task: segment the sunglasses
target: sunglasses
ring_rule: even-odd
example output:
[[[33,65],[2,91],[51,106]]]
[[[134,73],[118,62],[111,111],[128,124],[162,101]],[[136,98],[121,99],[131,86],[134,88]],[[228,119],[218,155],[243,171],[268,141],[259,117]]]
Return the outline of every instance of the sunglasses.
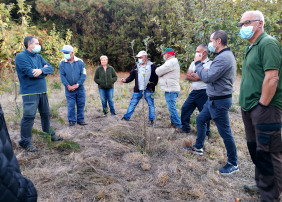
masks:
[[[261,21],[259,20],[246,20],[245,22],[239,23],[238,22],[238,27],[240,27],[240,29],[243,25],[247,25],[246,26],[251,24],[252,22],[257,21]]]

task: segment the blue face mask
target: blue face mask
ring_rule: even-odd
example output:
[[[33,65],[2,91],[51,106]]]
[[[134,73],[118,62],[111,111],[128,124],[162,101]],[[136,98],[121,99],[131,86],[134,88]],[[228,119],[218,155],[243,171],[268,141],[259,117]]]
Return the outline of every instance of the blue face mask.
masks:
[[[70,54],[64,54],[64,58],[67,60],[70,60],[71,57]]]
[[[243,26],[240,30],[239,36],[243,39],[247,40],[251,38],[254,34],[255,33],[251,30],[253,30],[253,26],[249,26],[247,27]]]
[[[138,58],[138,62],[139,64],[143,64],[144,63],[142,59]]]
[[[163,56],[164,61],[166,61],[166,59],[164,55]]]
[[[217,48],[213,46],[213,42],[211,42],[208,44],[208,48],[210,52],[214,53],[216,49]]]
[[[31,50],[35,53],[39,53],[41,50],[41,46],[39,45],[35,45],[35,47]]]

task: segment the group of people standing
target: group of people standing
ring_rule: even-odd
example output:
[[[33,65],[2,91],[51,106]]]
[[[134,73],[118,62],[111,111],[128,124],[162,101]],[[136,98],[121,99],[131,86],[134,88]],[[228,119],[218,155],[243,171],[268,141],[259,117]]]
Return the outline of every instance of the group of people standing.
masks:
[[[194,146],[183,148],[199,155],[203,155],[205,137],[210,135],[210,120],[213,120],[224,143],[227,153],[227,164],[218,170],[222,174],[230,174],[239,171],[236,145],[231,131],[229,119],[229,109],[232,103],[233,84],[236,78],[237,64],[233,52],[227,47],[228,37],[224,30],[219,30],[211,33],[209,45],[201,44],[197,47],[194,59],[187,72],[186,79],[192,81],[192,90],[182,107],[180,117],[176,109],[176,100],[180,91],[180,67],[174,49],[168,48],[162,53],[165,63],[158,67],[149,60],[146,51],[140,51],[136,56],[138,61],[127,78],[122,78],[120,82],[127,83],[135,80],[134,91],[127,112],[123,115],[122,120],[129,121],[138,103],[143,96],[148,103],[149,113],[149,123],[153,125],[155,120],[154,92],[158,81],[161,90],[165,92],[165,100],[170,113],[171,125],[177,132],[190,133],[190,117],[197,106],[200,113],[196,118],[197,130],[197,137]],[[282,104],[282,49],[278,41],[264,32],[264,15],[259,11],[248,11],[243,14],[239,24],[241,38],[250,42],[246,50],[242,68],[242,75],[239,100],[242,110],[242,116],[245,128],[248,149],[252,160],[255,165],[255,176],[256,184],[254,188],[258,189],[261,195],[261,201],[280,201],[282,191],[282,140],[281,136]],[[50,127],[50,115],[45,76],[54,72],[54,68],[38,54],[42,48],[35,37],[29,36],[24,39],[25,50],[16,56],[16,68],[20,84],[20,92],[23,102],[23,117],[21,123],[21,138],[19,145],[28,151],[34,152],[38,150],[31,144],[32,128],[37,109],[39,110],[43,131],[50,134],[52,142],[61,140]],[[62,50],[64,57],[59,66],[60,76],[65,89],[65,94],[67,99],[69,127],[76,124],[87,125],[84,119],[85,95],[84,82],[86,78],[86,70],[82,60],[74,56],[73,46],[65,45]],[[116,116],[113,100],[114,83],[118,80],[114,68],[109,65],[107,56],[100,56],[101,64],[96,70],[94,80],[98,85],[104,116],[108,114],[108,103],[111,115]],[[33,201],[36,196],[36,191],[30,181],[21,178],[26,184],[29,193],[25,195],[27,201]],[[213,62],[208,57],[208,52],[216,53]],[[10,192],[6,192],[0,199],[9,199]],[[14,156],[9,155],[10,162],[15,161]],[[245,187],[247,191],[251,189],[250,185]],[[21,173],[16,168],[14,172]],[[0,180],[3,177],[0,171]]]

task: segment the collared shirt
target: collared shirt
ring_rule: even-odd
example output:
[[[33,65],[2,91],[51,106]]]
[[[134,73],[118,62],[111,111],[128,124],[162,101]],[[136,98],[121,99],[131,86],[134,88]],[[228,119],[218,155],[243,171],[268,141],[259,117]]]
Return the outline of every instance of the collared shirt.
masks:
[[[147,64],[143,65],[137,64],[138,74],[138,84],[139,90],[145,90],[149,82],[149,81],[151,74],[151,67],[152,63],[149,61],[148,60]]]
[[[202,81],[193,81],[192,84],[192,89],[195,90],[199,90],[206,89],[206,84]],[[209,69],[212,62],[208,57],[202,62],[203,64],[203,66],[205,70],[208,70]],[[193,73],[197,72],[196,71],[196,67],[194,61],[190,64],[190,66],[188,70],[192,70]]]
[[[83,85],[86,78],[86,71],[84,63],[80,58],[74,57],[74,60],[71,62],[67,61],[69,60],[63,59],[60,63],[59,68],[61,80],[64,86],[72,85],[77,84],[80,86],[82,86]]]
[[[282,109],[282,54],[282,50],[281,46],[277,40],[266,33],[262,33],[256,40],[253,45],[246,48],[245,57],[243,62],[241,83],[240,92],[239,103],[244,111],[248,111],[257,105],[261,96],[262,89],[262,85],[264,80],[265,75],[265,71],[270,70],[279,70],[279,79],[275,94],[270,103],[272,105]]]

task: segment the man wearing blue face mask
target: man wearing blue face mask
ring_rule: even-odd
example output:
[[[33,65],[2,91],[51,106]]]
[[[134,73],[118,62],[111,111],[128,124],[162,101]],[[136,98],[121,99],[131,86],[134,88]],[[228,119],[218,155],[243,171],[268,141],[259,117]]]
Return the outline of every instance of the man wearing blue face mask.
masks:
[[[69,126],[73,127],[76,123],[80,125],[88,125],[84,120],[85,97],[85,93],[84,82],[86,78],[86,71],[85,66],[83,61],[75,56],[74,55],[74,48],[70,45],[64,45],[63,50],[60,51],[64,53],[64,59],[60,62],[59,69],[61,80],[65,88],[65,93],[67,101],[68,109],[68,114]],[[75,104],[77,111],[77,116],[76,118]]]
[[[22,94],[23,106],[23,117],[21,123],[21,139],[19,145],[27,151],[34,152],[38,149],[31,144],[32,132],[32,128],[37,110],[38,108],[41,118],[42,130],[47,133],[51,133],[51,140],[53,141],[62,140],[62,138],[56,136],[54,131],[51,131],[50,124],[50,112],[47,93],[47,87],[45,78],[48,74],[52,74],[54,70],[52,66],[44,60],[40,54],[38,54],[41,50],[38,39],[32,36],[27,36],[24,40],[24,45],[26,49],[20,53],[16,55],[15,61],[16,65],[16,69],[18,76],[20,84],[20,94]]]
[[[152,126],[154,124],[155,116],[154,96],[155,86],[157,85],[158,81],[158,77],[155,72],[156,68],[156,65],[151,62],[147,57],[147,52],[145,51],[141,51],[135,56],[138,58],[138,62],[136,66],[131,70],[130,74],[126,79],[122,78],[120,82],[127,83],[128,83],[134,80],[135,80],[134,92],[131,99],[130,104],[125,115],[123,116],[122,120],[124,120],[129,121],[131,116],[133,113],[135,108],[140,100],[143,96],[148,104],[149,110],[149,122]]]
[[[197,137],[196,142],[193,146],[187,148],[196,154],[203,155],[203,150],[206,133],[206,123],[209,119],[213,119],[217,127],[218,131],[224,142],[227,152],[227,156],[228,160],[226,165],[219,169],[219,173],[226,175],[239,171],[237,153],[235,142],[231,130],[229,120],[229,115],[228,111],[232,104],[233,83],[236,78],[236,73],[237,67],[235,58],[233,54],[227,46],[228,36],[223,30],[217,30],[210,37],[210,42],[208,47],[209,51],[216,53],[216,55],[208,71],[206,71],[201,61],[202,55],[195,56],[194,60],[196,67],[197,73],[201,80],[207,84],[206,92],[208,97],[208,99],[199,115],[196,117],[197,129]]]
[[[243,14],[239,24],[240,28],[240,37],[250,42],[250,44],[246,49],[242,69],[242,75],[240,91],[239,103],[241,107],[242,116],[244,124],[248,149],[252,160],[255,165],[255,178],[257,186],[261,195],[261,201],[266,201],[277,202],[281,200],[282,186],[282,146],[281,131],[282,109],[282,49],[280,43],[274,38],[264,32],[264,15],[259,11],[248,11]],[[250,186],[244,185],[247,191],[251,190],[255,186]]]

